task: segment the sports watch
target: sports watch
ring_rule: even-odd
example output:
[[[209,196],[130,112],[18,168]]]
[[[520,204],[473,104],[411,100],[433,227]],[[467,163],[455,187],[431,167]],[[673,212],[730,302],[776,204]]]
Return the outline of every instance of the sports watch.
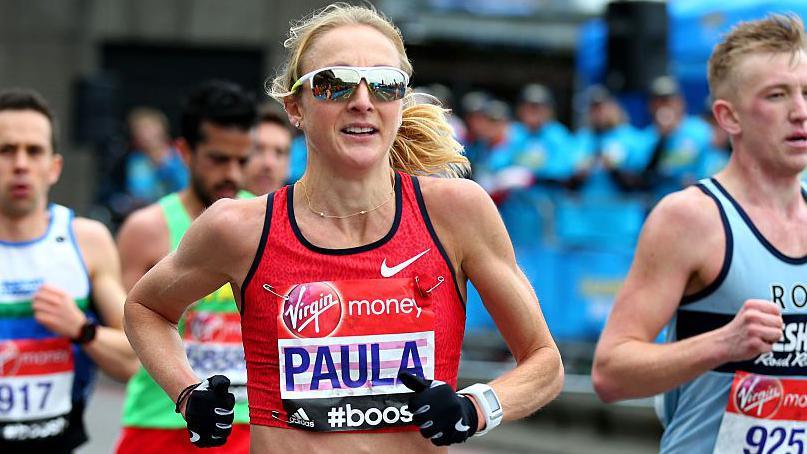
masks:
[[[484,416],[485,422],[485,429],[475,432],[474,436],[481,436],[487,433],[501,423],[503,415],[503,410],[499,399],[494,390],[489,385],[478,383],[472,385],[457,392],[459,394],[463,394],[473,396],[480,407]]]
[[[92,320],[87,319],[80,329],[79,334],[75,338],[71,339],[72,342],[78,344],[83,345],[88,343],[95,339],[97,332],[98,323]]]

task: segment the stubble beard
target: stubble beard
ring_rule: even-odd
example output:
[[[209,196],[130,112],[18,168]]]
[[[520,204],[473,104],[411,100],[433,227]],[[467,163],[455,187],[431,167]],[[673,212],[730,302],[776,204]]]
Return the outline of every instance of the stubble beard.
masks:
[[[213,196],[209,193],[207,191],[203,184],[200,180],[191,177],[191,189],[196,197],[197,197],[202,204],[204,208],[208,208],[216,201]]]

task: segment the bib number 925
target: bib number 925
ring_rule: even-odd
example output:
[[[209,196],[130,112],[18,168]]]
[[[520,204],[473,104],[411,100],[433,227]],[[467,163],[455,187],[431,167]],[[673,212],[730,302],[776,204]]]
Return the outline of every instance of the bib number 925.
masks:
[[[25,413],[40,411],[46,408],[46,404],[53,385],[51,382],[29,382],[22,384],[6,384],[0,383],[0,415],[4,415],[9,413],[16,409]]]
[[[743,454],[805,454],[805,441],[807,441],[807,429],[792,427],[790,428],[778,427],[751,426],[746,434],[745,440],[746,446],[743,450]]]

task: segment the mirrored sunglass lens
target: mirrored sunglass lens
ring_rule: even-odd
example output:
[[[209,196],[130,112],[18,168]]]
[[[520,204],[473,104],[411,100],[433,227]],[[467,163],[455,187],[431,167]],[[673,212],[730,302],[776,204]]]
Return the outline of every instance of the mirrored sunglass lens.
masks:
[[[329,99],[330,100],[337,100],[349,98],[352,94],[357,86],[360,79],[357,72],[349,69],[330,69],[315,74],[312,79],[312,89],[314,97],[321,100]]]
[[[389,69],[379,69],[368,72],[367,79],[368,85],[373,93],[382,101],[390,101],[402,99],[405,96],[406,86],[405,76],[400,72]]]

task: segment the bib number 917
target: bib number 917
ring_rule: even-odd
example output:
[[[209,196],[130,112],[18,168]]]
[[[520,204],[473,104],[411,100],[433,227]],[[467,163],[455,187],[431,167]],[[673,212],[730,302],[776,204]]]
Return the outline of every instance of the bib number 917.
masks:
[[[53,386],[51,382],[28,382],[23,384],[6,384],[0,383],[0,415],[4,415],[10,413],[16,408],[24,413],[37,412],[45,409],[49,395]]]
[[[805,454],[805,442],[807,429],[792,427],[788,428],[782,427],[767,427],[754,425],[750,427],[746,435],[746,446],[743,450],[743,454]]]

